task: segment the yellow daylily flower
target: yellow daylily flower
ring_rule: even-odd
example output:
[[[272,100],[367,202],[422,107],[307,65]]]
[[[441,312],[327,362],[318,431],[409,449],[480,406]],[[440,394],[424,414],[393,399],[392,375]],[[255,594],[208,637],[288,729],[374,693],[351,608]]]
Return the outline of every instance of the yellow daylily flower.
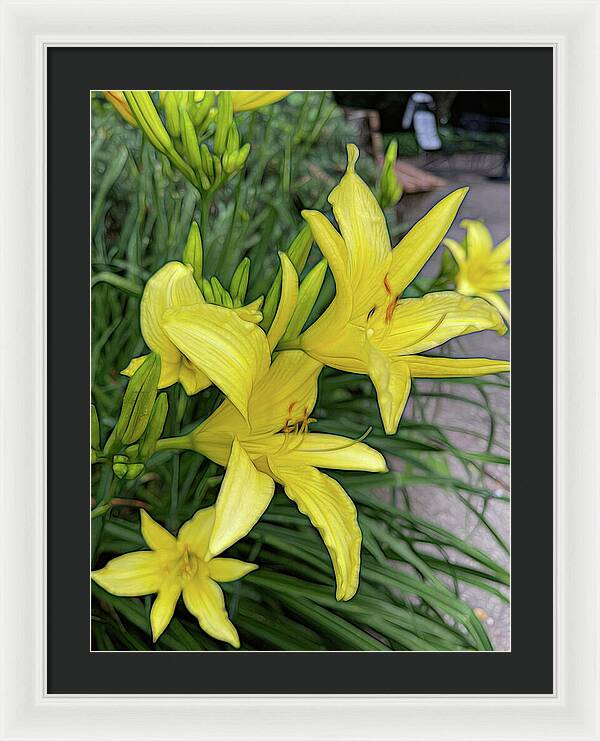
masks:
[[[105,590],[118,596],[141,596],[157,594],[152,606],[150,617],[153,641],[157,641],[172,619],[178,599],[182,593],[186,608],[198,621],[201,628],[215,639],[227,642],[236,648],[240,646],[237,630],[228,618],[223,593],[218,583],[236,580],[256,569],[257,565],[228,558],[215,558],[215,553],[208,554],[208,545],[215,518],[215,507],[209,507],[199,511],[181,527],[177,538],[153,520],[144,510],[140,511],[142,536],[150,549],[126,554],[113,559],[102,569],[92,572],[91,578]]]
[[[254,110],[267,105],[277,102],[286,97],[293,91],[290,90],[232,90],[231,93],[234,113]],[[200,90],[196,90],[194,98],[197,102],[201,102],[205,95],[206,91]],[[221,91],[210,91],[217,95]]]
[[[467,191],[465,187],[450,194],[432,208],[392,250],[384,215],[375,197],[354,170],[359,153],[357,147],[351,143],[348,147],[348,166],[345,174],[329,196],[340,231],[319,211],[304,211],[303,216],[332,271],[336,285],[336,295],[327,310],[297,341],[280,343],[280,350],[298,346],[318,361],[341,370],[369,375],[376,389],[380,411],[386,433],[395,434],[410,391],[412,378],[433,378],[482,375],[509,370],[509,362],[486,359],[458,359],[420,355],[455,337],[480,330],[493,329],[502,335],[507,329],[498,311],[483,299],[466,297],[454,292],[431,293],[420,298],[401,299],[401,295],[443,239]]]
[[[194,279],[191,267],[178,262],[168,262],[147,281],[141,301],[140,320],[142,335],[149,348],[161,356],[160,389],[180,381],[187,394],[195,394],[213,383],[222,390],[243,415],[247,414],[248,399],[254,382],[265,373],[269,365],[269,348],[266,336],[256,323],[262,318],[257,303],[236,309],[206,303]],[[133,359],[122,372],[129,376],[135,372],[146,356]]]
[[[336,596],[338,600],[349,600],[357,590],[359,578],[361,538],[355,505],[339,483],[318,468],[383,472],[388,469],[382,455],[362,442],[335,435],[309,432],[310,416],[316,402],[318,378],[322,364],[297,350],[279,353],[264,377],[255,384],[249,401],[247,421],[228,399],[206,420],[185,437],[162,441],[164,448],[174,447],[194,449],[227,469],[216,504],[216,518],[209,545],[209,553],[219,553],[248,533],[272,501],[275,481],[283,486],[286,493],[319,531],[331,556],[337,583]]]
[[[475,220],[465,219],[459,225],[467,231],[463,245],[452,239],[445,239],[444,244],[451,252],[458,266],[455,282],[457,292],[467,296],[480,296],[492,304],[508,323],[510,319],[510,312],[506,302],[497,292],[510,289],[510,268],[509,264],[511,243],[510,236],[493,248],[493,240],[489,231],[483,223]]]

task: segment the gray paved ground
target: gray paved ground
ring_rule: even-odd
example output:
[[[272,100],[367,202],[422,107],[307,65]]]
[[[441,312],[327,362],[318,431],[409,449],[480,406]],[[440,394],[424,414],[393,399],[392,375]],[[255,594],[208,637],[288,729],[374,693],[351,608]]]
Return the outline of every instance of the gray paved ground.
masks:
[[[433,193],[405,197],[402,202],[402,218],[412,223],[444,195],[457,187],[469,185],[471,189],[460,211],[461,218],[483,218],[494,238],[495,245],[509,234],[510,190],[508,183],[489,180],[474,170],[436,169],[434,170],[448,181],[448,186]],[[429,486],[413,490],[412,504],[416,513],[442,525],[488,553],[505,566],[509,566],[509,558],[483,525],[459,500],[448,493]],[[461,596],[474,608],[479,608],[496,650],[510,650],[510,608],[499,599],[468,585]],[[474,406],[438,399],[428,410],[440,424],[464,428],[476,434],[488,435],[489,421],[486,413]],[[501,337],[492,332],[481,332],[459,339],[459,346],[449,344],[457,354],[507,359],[510,351],[509,334]],[[507,420],[498,425],[496,432],[497,447],[495,451],[506,455],[509,449],[509,393],[502,389],[494,389],[490,401],[497,414]],[[510,541],[510,508],[505,502],[491,501],[486,512],[486,517],[506,543]],[[489,472],[493,478],[487,478],[486,487],[496,494],[508,494],[508,472],[505,467],[489,466]],[[481,451],[486,446],[483,441],[469,434],[454,434],[453,442],[466,450]],[[460,217],[450,231],[450,236],[461,240],[463,233],[458,224]],[[434,271],[441,254],[440,247],[426,271]],[[478,392],[463,386],[474,399]],[[479,497],[475,497],[471,503],[480,505]],[[458,469],[456,473],[464,478],[464,470]],[[414,413],[414,409],[409,408],[408,413]]]

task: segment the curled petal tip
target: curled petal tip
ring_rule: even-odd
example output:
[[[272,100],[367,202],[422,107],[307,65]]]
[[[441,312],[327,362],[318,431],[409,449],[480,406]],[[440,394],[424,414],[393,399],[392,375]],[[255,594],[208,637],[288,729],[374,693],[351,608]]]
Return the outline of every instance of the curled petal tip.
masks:
[[[360,152],[357,146],[350,142],[347,146],[347,155],[348,159],[347,172],[352,173],[354,172],[356,163],[359,157]]]

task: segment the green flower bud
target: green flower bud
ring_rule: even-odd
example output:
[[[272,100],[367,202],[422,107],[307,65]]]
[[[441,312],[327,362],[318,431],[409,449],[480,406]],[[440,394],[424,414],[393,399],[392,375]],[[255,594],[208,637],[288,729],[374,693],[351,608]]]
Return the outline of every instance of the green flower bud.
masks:
[[[171,91],[166,91],[161,101],[164,110],[167,128],[170,134],[175,137],[179,137],[181,129],[180,128],[180,118],[177,97],[175,93]]]
[[[247,159],[250,152],[251,146],[248,142],[241,147],[241,148],[237,154],[236,159],[236,169],[241,169],[244,165]]]
[[[168,133],[163,124],[150,95],[147,91],[124,91],[125,96],[131,110],[139,126],[147,137],[156,148],[166,154],[169,151],[173,150],[173,143]]]
[[[213,158],[211,153],[206,144],[202,144],[200,148],[201,158],[201,162],[202,170],[207,179],[211,182],[213,181],[215,176]]]
[[[246,295],[249,279],[249,275],[251,260],[246,256],[238,265],[232,277],[229,288],[234,304],[237,307],[243,305]]]
[[[98,416],[96,408],[92,403],[91,408],[91,445],[92,449],[97,450],[100,448],[100,428]]]
[[[196,171],[201,169],[201,158],[198,140],[194,126],[187,112],[184,107],[180,107],[179,111],[181,130],[181,136],[184,148],[188,161]]]
[[[156,397],[158,381],[160,377],[161,363],[159,355],[155,353],[151,353],[135,372],[130,379],[125,392],[121,412],[114,431],[115,437],[118,441],[127,445],[137,441],[145,430]]]
[[[398,145],[397,140],[392,140],[387,149],[384,162],[381,173],[378,191],[378,199],[382,208],[389,208],[396,205],[403,193],[403,189],[397,178],[395,170],[395,165],[397,157]]]
[[[169,406],[167,394],[163,392],[157,397],[152,409],[148,424],[139,442],[138,455],[142,460],[146,460],[152,456],[155,451],[157,442],[162,434]]]
[[[127,475],[128,469],[127,464],[123,463],[113,463],[113,472],[119,479],[123,479]]]
[[[195,126],[204,131],[209,122],[208,117],[213,107],[215,95],[210,91],[205,91],[205,95],[201,102],[190,105],[191,116]]]
[[[225,152],[227,139],[230,127],[233,121],[233,104],[231,92],[227,91],[223,91],[219,93],[216,121],[216,126],[213,145],[214,153],[220,156]]]
[[[212,286],[209,280],[205,278],[202,278],[202,284],[201,289],[203,293],[205,300],[209,303],[213,304],[218,303],[214,294]]]
[[[183,262],[192,266],[194,277],[196,282],[201,289],[202,287],[203,255],[203,249],[200,231],[197,222],[192,222],[186,243],[183,253]]]
[[[237,153],[240,148],[240,138],[237,126],[236,126],[235,122],[232,122],[228,132],[226,144],[226,149],[227,153],[232,154]]]
[[[125,476],[127,480],[132,480],[136,478],[143,472],[145,467],[144,464],[137,463],[135,464],[130,464],[126,466],[126,472]],[[114,471],[114,465],[113,468]]]
[[[297,303],[291,319],[281,340],[287,340],[294,339],[299,336],[313,309],[320,292],[326,273],[328,265],[327,260],[323,259],[311,270],[300,284],[299,289]]]

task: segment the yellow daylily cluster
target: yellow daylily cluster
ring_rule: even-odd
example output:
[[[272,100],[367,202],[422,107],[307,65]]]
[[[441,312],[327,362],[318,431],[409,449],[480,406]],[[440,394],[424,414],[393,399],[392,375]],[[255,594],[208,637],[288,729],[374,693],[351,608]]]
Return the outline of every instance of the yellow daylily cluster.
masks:
[[[181,592],[187,607],[207,633],[238,647],[238,636],[226,613],[218,582],[241,577],[256,566],[216,556],[248,534],[268,507],[277,482],[320,533],[332,560],[338,600],[351,600],[359,585],[361,537],[355,505],[342,486],[320,469],[386,472],[385,458],[360,440],[310,431],[319,375],[323,365],[370,376],[375,387],[385,432],[395,433],[411,388],[411,379],[480,375],[509,370],[508,362],[487,359],[453,358],[423,354],[454,337],[481,330],[507,331],[501,315],[488,300],[452,291],[427,294],[421,298],[400,297],[445,236],[467,191],[461,188],[440,201],[392,250],[384,216],[374,195],[355,172],[358,148],[348,145],[348,169],[329,198],[339,230],[319,211],[302,212],[333,274],[337,291],[330,307],[299,337],[290,337],[288,328],[298,309],[298,275],[288,256],[281,254],[281,298],[271,326],[266,334],[260,327],[260,302],[236,309],[207,303],[196,283],[191,266],[170,261],[148,281],[141,302],[141,330],[147,346],[161,357],[160,388],[179,382],[190,395],[214,383],[227,397],[215,411],[186,435],[158,441],[157,449],[188,449],[199,453],[227,469],[214,507],[200,511],[173,536],[142,512],[142,533],[151,550],[117,557],[92,576],[106,590],[121,595],[158,594],[150,614],[154,641],[168,625]],[[144,357],[134,359],[124,372],[132,375]]]
[[[492,236],[486,226],[480,221],[465,219],[459,225],[466,230],[466,237],[462,244],[452,239],[444,239],[444,244],[450,251],[458,267],[455,279],[456,290],[463,295],[482,297],[494,306],[506,321],[510,322],[510,310],[499,292],[510,289],[510,257],[511,241],[509,236],[494,248]]]
[[[329,263],[336,283],[336,295],[330,307],[300,338],[299,345],[305,352],[326,365],[346,371],[369,375],[375,387],[386,434],[394,434],[409,396],[412,378],[436,378],[485,375],[509,370],[509,362],[484,359],[460,359],[422,354],[456,337],[481,330],[494,329],[501,335],[507,330],[499,313],[486,301],[452,292],[431,293],[420,298],[401,299],[402,294],[440,243],[451,224],[467,191],[466,187],[455,191],[441,201],[407,233],[405,237],[392,249],[384,215],[375,197],[354,170],[359,150],[351,143],[348,147],[348,166],[345,174],[329,197],[340,232],[320,211],[303,211],[303,217],[310,226],[316,242]]]

